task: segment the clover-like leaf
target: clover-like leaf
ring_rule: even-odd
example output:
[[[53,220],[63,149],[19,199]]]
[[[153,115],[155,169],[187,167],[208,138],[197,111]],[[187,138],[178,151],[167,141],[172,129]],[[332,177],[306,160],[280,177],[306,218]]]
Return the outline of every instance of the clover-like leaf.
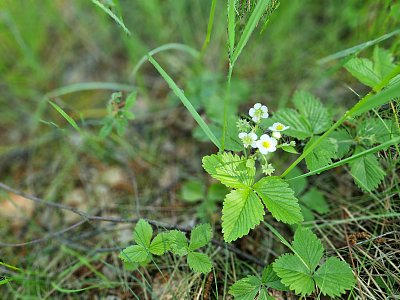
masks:
[[[146,220],[142,219],[140,219],[136,225],[134,230],[133,237],[135,242],[139,245],[141,245],[146,248],[149,248],[151,239],[153,234],[153,230],[151,226]]]
[[[254,189],[261,198],[266,206],[273,216],[275,218],[279,221],[290,224],[298,223],[303,221],[303,217],[301,213],[300,207],[297,199],[294,195],[294,191],[291,189],[286,181],[278,177],[274,176],[269,176],[261,179],[254,185]]]
[[[169,233],[171,238],[170,243],[170,247],[172,252],[177,255],[182,256],[184,256],[188,254],[188,243],[185,235],[182,231],[174,230]]]
[[[149,248],[151,253],[157,255],[161,255],[170,250],[171,236],[169,232],[164,232],[160,233],[152,240]]]

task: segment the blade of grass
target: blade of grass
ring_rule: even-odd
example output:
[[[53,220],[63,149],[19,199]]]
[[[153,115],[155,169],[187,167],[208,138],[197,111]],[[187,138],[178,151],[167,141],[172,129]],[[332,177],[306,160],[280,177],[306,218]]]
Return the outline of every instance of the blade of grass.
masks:
[[[246,45],[251,35],[262,16],[265,12],[270,0],[259,0],[250,17],[246,25],[242,34],[235,50],[233,54],[232,60],[232,64],[233,66],[240,55],[243,49]]]
[[[375,147],[368,149],[357,154],[329,165],[318,169],[299,176],[287,179],[287,181],[293,180],[314,175],[343,165],[348,163],[358,158],[371,153],[375,153],[387,147],[392,145],[396,145],[400,143],[400,137],[391,140]]]
[[[127,27],[125,25],[122,20],[122,19],[117,16],[108,8],[103,4],[97,0],[91,0],[93,4],[97,5],[100,8],[114,20],[117,24],[121,26],[124,31],[129,35],[131,35],[131,33]]]
[[[178,87],[174,81],[164,70],[151,56],[147,56],[149,60],[157,70],[167,83],[176,96],[180,99],[182,103],[188,110],[192,116],[196,121],[205,133],[210,140],[219,148],[222,148],[218,140],[212,132],[209,127],[204,121],[184,94],[182,90]]]
[[[365,49],[389,38],[395,35],[400,34],[400,29],[396,30],[381,36],[376,39],[372,40],[366,42],[347,49],[338,52],[318,60],[318,64],[324,64],[336,59],[342,58],[354,53],[359,52]]]
[[[217,0],[212,0],[212,2],[210,12],[209,21],[208,21],[206,37],[202,47],[201,54],[203,55],[210,42],[211,38],[211,35],[214,21],[215,15],[216,6]]]
[[[82,134],[82,132],[81,130],[75,121],[59,106],[53,102],[49,100],[48,102],[65,118],[72,127],[80,133]]]
[[[229,0],[227,10],[228,8],[228,46],[229,48],[230,62],[233,56],[235,40],[235,0]]]

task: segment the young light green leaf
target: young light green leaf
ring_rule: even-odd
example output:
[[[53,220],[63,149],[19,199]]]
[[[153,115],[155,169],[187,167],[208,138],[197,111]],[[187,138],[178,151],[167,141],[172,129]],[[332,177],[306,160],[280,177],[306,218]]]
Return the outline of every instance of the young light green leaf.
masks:
[[[171,251],[175,254],[180,256],[184,256],[187,255],[188,251],[188,243],[185,235],[182,231],[174,230],[169,232],[170,238],[170,245]]]
[[[291,189],[286,181],[278,177],[272,176],[261,178],[254,186],[254,189],[261,198],[266,206],[273,216],[275,218],[279,221],[289,224],[299,223],[299,222],[303,221],[303,217],[297,199],[294,195],[294,191]]]
[[[254,182],[255,171],[254,160],[248,159],[239,156],[235,154],[225,152],[203,157],[202,161],[204,169],[213,177],[228,187],[237,188],[242,188],[251,187]]]
[[[232,285],[229,290],[229,293],[234,296],[236,300],[254,300],[259,292],[262,283],[260,279],[258,277],[254,276],[248,276],[244,278],[240,280],[239,280]]]
[[[296,231],[294,236],[294,240],[292,245],[298,256],[300,256],[304,263],[306,263],[308,269],[313,272],[318,265],[323,255],[324,250],[323,246],[321,242],[313,232],[309,228],[299,227]]]
[[[148,58],[149,60],[157,70],[167,83],[171,89],[175,94],[181,101],[195,120],[203,130],[210,140],[219,148],[221,147],[219,140],[215,136],[208,126],[201,117],[195,109],[191,103],[186,97],[183,92],[176,84],[174,81],[164,70],[150,55]]]
[[[294,147],[290,146],[282,146],[281,149],[286,152],[294,154],[298,154],[297,150]]]
[[[161,255],[170,250],[171,237],[169,232],[162,232],[157,235],[151,242],[149,249],[151,253],[157,255]]]
[[[191,231],[191,234],[189,246],[189,250],[192,251],[204,246],[208,244],[210,241],[212,237],[212,230],[210,224],[201,224],[197,226]]]
[[[328,165],[332,163],[332,159],[337,156],[337,146],[334,139],[324,139],[319,145],[319,146],[313,149],[311,153],[307,156],[305,160],[306,160],[307,168],[311,171],[321,168]],[[310,139],[306,146],[305,145],[304,151],[307,151],[308,148],[318,140],[319,136],[315,136]]]
[[[140,219],[136,225],[135,228],[133,235],[134,240],[137,244],[142,246],[146,248],[149,248],[151,239],[153,234],[153,230],[151,226],[146,220],[142,219]]]
[[[320,214],[324,214],[328,212],[329,212],[329,207],[323,194],[323,193],[314,187],[313,187],[303,195],[300,199],[300,201],[308,207],[308,208],[317,212]]]
[[[224,239],[227,243],[233,241],[249,233],[250,229],[252,229],[263,220],[264,210],[262,203],[255,193],[250,188],[243,188],[245,189],[233,190],[226,196],[223,207],[222,214],[222,231],[224,235]]]
[[[125,103],[125,107],[123,107],[127,110],[133,107],[136,102],[137,96],[137,92],[135,91],[131,92],[127,97]]]
[[[205,191],[205,187],[203,182],[196,180],[186,181],[182,186],[181,191],[182,199],[188,202],[194,202],[200,200],[204,198]]]
[[[296,294],[307,295],[311,294],[315,289],[315,284],[309,269],[306,266],[298,257],[292,254],[285,254],[278,258],[273,264],[273,269],[280,278],[282,283],[287,286],[292,290],[295,290]]]
[[[311,130],[314,134],[318,134],[328,130],[332,123],[331,117],[328,111],[317,98],[313,95],[305,91],[297,91],[294,96],[293,101],[300,114],[306,118],[311,128]]]
[[[353,273],[351,269],[348,264],[334,257],[330,257],[317,271],[314,276],[315,281],[318,286],[323,294],[332,297],[338,297],[347,290],[352,288],[355,283],[355,278]]]
[[[120,252],[119,257],[125,262],[135,262],[137,263],[145,261],[148,257],[150,255],[147,249],[141,245],[135,245],[127,247]]]
[[[296,111],[292,109],[283,109],[278,111],[277,111],[271,120],[285,124],[286,126],[290,126],[290,128],[284,132],[286,135],[297,138],[302,140],[308,137],[312,136],[313,133],[311,129],[310,125],[307,120]]]
[[[372,61],[368,59],[364,58],[360,58],[354,57],[345,64],[344,66],[348,72],[349,72],[362,83],[372,88],[373,88],[379,84],[381,80],[380,79],[377,75],[374,70]]]
[[[386,173],[381,167],[377,159],[374,154],[368,154],[364,156],[354,160],[350,164],[350,172],[355,182],[362,190],[367,191],[372,191],[376,189],[383,180]],[[355,155],[356,153],[366,150],[360,147],[356,149]]]
[[[212,263],[209,257],[205,254],[197,252],[189,252],[188,254],[187,261],[189,266],[193,271],[202,273],[206,274],[210,272],[212,268]]]
[[[381,80],[391,73],[396,67],[396,66],[393,62],[393,57],[391,53],[389,51],[376,46],[374,49],[373,55],[374,65],[374,71]]]

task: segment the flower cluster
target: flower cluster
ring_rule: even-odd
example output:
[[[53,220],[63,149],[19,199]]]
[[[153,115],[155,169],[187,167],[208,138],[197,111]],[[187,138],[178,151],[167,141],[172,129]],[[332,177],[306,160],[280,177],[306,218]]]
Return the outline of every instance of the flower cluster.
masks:
[[[282,136],[282,131],[289,129],[289,126],[285,126],[284,124],[277,122],[272,125],[268,129],[267,133],[263,134],[258,138],[257,133],[261,120],[269,117],[268,108],[264,105],[257,103],[249,110],[249,115],[254,123],[253,125],[246,120],[240,119],[237,124],[239,131],[239,136],[245,148],[253,148],[258,149],[258,152],[262,155],[264,159],[264,163],[262,167],[263,172],[267,175],[271,175],[275,170],[272,165],[267,162],[264,155],[269,154],[267,153],[275,152],[278,146],[278,141]]]

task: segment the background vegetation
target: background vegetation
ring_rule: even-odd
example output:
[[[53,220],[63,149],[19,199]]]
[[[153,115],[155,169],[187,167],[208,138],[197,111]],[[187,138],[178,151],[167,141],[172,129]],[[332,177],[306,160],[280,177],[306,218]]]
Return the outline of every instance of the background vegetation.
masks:
[[[228,249],[223,245],[210,245],[208,251],[214,262],[213,272],[206,276],[191,272],[181,260],[167,256],[135,272],[125,270],[118,257],[119,250],[132,242],[133,221],[141,217],[162,222],[154,224],[162,228],[172,224],[189,227],[201,222],[211,222],[216,232],[220,232],[221,204],[225,191],[205,174],[201,166],[201,157],[217,150],[204,137],[189,114],[149,62],[137,65],[149,51],[163,45],[165,49],[156,55],[158,61],[174,79],[206,120],[218,128],[222,107],[228,62],[227,45],[226,2],[217,1],[210,44],[201,52],[206,37],[211,1],[148,0],[144,1],[104,1],[117,15],[121,14],[129,35],[94,3],[89,1],[17,0],[0,0],[0,182],[55,204],[51,206],[28,200],[25,196],[2,189],[0,196],[0,292],[4,299],[92,299],[96,296],[102,299],[226,299],[230,285],[244,276],[258,272],[260,265],[271,261],[286,249],[268,230],[260,226]],[[272,110],[292,105],[290,100],[295,90],[301,88],[316,94],[336,119],[370,90],[355,79],[343,67],[341,59],[324,59],[331,54],[377,38],[399,28],[400,5],[391,1],[283,1],[264,28],[258,27],[235,65],[229,109],[234,113],[244,113],[256,102],[264,103]],[[386,175],[378,190],[364,192],[356,186],[346,166],[305,179],[300,183],[299,194],[317,190],[326,201],[329,209],[312,211],[310,219],[306,222],[323,241],[326,251],[347,260],[357,273],[357,286],[346,296],[366,299],[386,299],[399,297],[399,162],[396,147],[377,153]],[[106,139],[98,139],[112,91],[122,91],[127,94],[135,88],[139,94],[132,110],[135,116],[122,137],[113,131]],[[362,117],[367,123],[370,116],[394,119],[398,114],[398,102],[394,102]],[[390,51],[398,62],[400,41],[396,33],[378,45]],[[85,134],[80,134],[48,103],[49,98],[70,115]],[[276,155],[274,159],[277,171],[285,169],[291,162],[290,156]],[[57,206],[66,205],[87,213],[83,217]],[[245,7],[240,13],[239,26],[246,23],[248,16]],[[370,47],[361,52],[359,56],[371,58],[374,50]],[[290,240],[292,228],[279,225]],[[275,295],[283,299],[295,297],[289,293]],[[356,128],[360,123],[350,123],[349,127]],[[301,164],[299,174],[307,169]]]

